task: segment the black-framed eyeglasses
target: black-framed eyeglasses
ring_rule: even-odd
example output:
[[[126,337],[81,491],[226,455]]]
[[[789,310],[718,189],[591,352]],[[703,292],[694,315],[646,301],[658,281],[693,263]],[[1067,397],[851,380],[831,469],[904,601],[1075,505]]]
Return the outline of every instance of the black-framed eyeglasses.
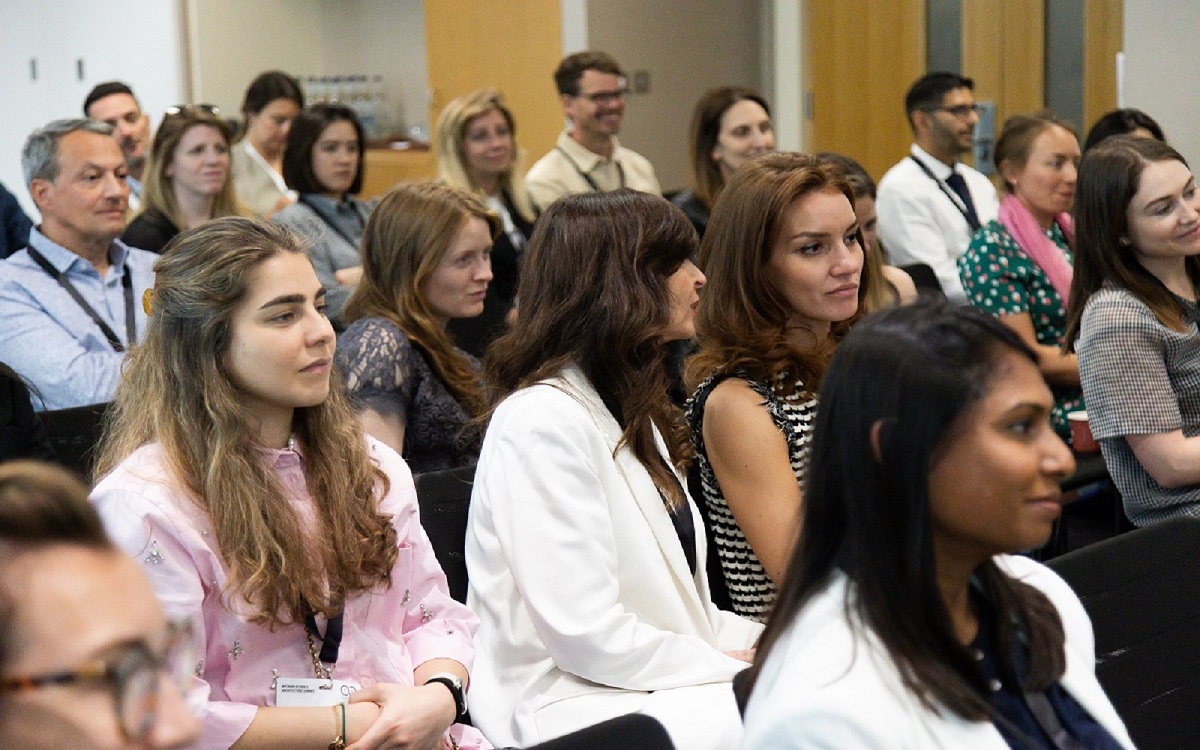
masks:
[[[612,104],[625,99],[629,92],[628,88],[623,88],[615,91],[598,92],[585,94],[581,93],[575,96],[588,100],[596,105]]]
[[[198,104],[178,104],[167,107],[164,111],[164,117],[169,117],[188,114],[193,114],[198,112],[216,116],[220,116],[220,109],[216,105],[204,103]]]
[[[977,104],[963,104],[946,107],[942,106],[932,107],[925,111],[935,112],[939,111],[948,113],[959,119],[966,119],[972,114],[979,114],[981,107]]]
[[[122,730],[129,739],[142,739],[156,726],[162,681],[164,672],[184,695],[197,665],[197,646],[191,622],[170,623],[166,645],[161,655],[154,652],[144,643],[131,644],[118,656],[112,659],[87,662],[76,669],[38,675],[0,678],[0,693],[21,692],[52,686],[88,683],[107,683],[112,690]]]

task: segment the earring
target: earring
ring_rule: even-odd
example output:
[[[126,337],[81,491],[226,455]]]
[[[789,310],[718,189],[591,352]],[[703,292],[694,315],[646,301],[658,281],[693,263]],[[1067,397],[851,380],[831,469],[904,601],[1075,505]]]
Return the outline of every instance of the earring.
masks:
[[[1124,237],[1120,237],[1118,241],[1120,245],[1124,246],[1128,246],[1131,244],[1129,239]]]

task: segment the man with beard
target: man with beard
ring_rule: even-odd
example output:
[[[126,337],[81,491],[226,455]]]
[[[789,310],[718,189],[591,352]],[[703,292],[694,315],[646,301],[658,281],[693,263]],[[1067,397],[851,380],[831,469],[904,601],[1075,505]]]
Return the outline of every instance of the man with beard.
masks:
[[[566,56],[553,74],[563,110],[570,123],[569,128],[560,134],[555,147],[535,163],[526,176],[526,186],[539,212],[564,195],[588,192],[603,192],[626,188],[661,195],[661,189],[651,164],[643,156],[621,146],[616,138],[623,116],[627,92],[625,75],[615,59],[601,51],[585,51]]]
[[[955,260],[966,251],[971,237],[979,227],[998,216],[997,191],[985,175],[958,161],[961,155],[971,150],[975,127],[979,120],[972,79],[952,73],[935,71],[921,78],[907,91],[905,109],[915,138],[910,154],[890,169],[880,181],[877,202],[879,236],[894,265],[922,263],[932,267],[945,294],[953,301],[961,303],[966,301]]]
[[[130,210],[134,212],[139,208],[142,189],[141,181],[147,153],[151,145],[150,122],[148,117],[142,110],[129,85],[118,81],[109,81],[96,85],[87,96],[83,106],[84,114],[87,118],[105,122],[113,128],[113,135],[125,157],[127,172],[126,180],[130,188]]]

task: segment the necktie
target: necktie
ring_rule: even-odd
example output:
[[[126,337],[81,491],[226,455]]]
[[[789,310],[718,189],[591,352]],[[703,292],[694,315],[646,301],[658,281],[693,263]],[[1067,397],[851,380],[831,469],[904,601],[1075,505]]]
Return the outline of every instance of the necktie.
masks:
[[[972,232],[977,231],[981,226],[972,198],[963,176],[954,169],[945,182],[962,201],[965,208],[964,215]]]

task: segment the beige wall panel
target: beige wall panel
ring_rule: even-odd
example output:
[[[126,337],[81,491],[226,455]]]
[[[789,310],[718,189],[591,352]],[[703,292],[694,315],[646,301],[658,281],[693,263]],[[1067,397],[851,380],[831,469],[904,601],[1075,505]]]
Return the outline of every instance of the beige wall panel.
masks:
[[[587,0],[588,46],[613,54],[627,72],[644,71],[649,74],[650,91],[629,96],[620,141],[651,160],[664,190],[670,191],[690,185],[687,151],[687,132],[694,104],[707,89],[723,85],[742,85],[762,90],[759,3],[743,0]]]

